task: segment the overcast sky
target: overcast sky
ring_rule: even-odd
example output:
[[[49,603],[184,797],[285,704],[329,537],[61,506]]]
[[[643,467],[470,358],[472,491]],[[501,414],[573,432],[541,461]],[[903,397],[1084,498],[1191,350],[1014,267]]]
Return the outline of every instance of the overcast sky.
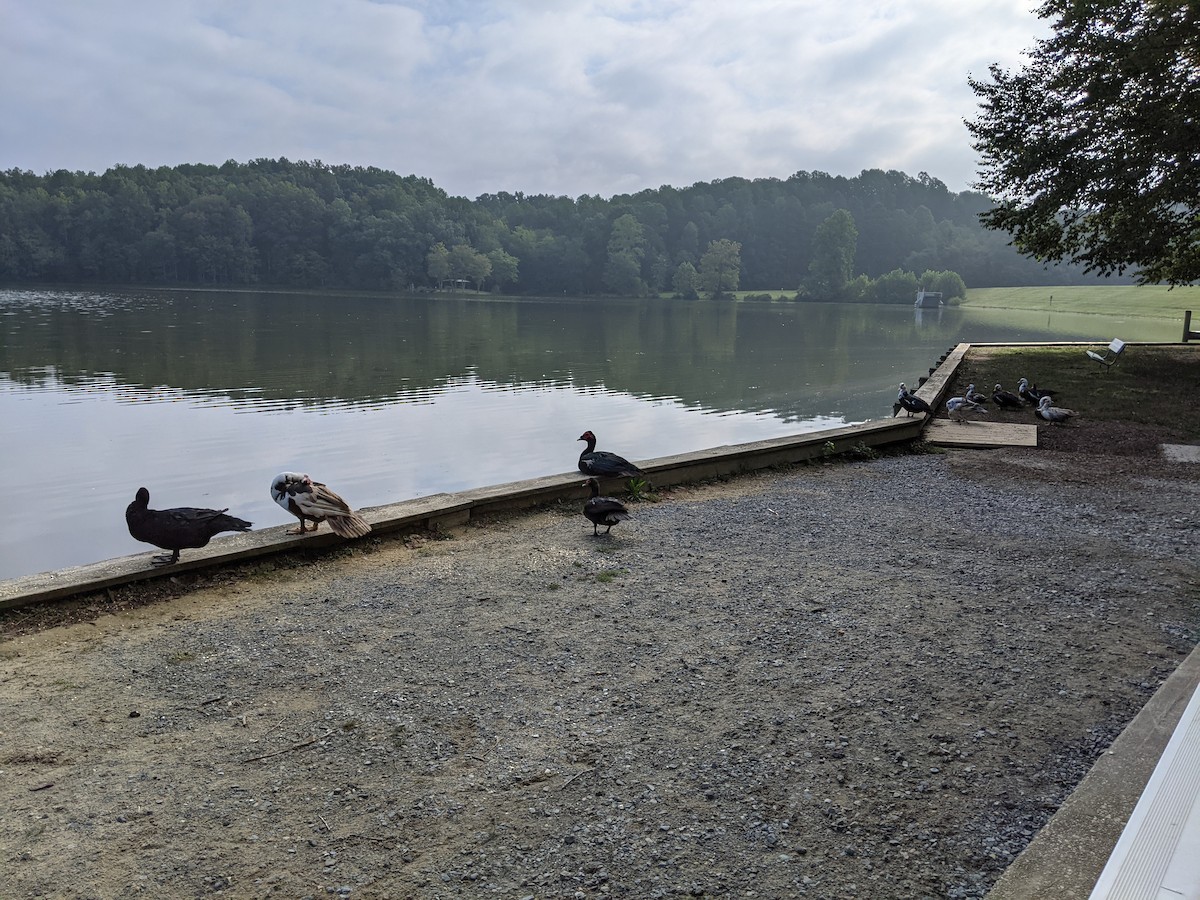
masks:
[[[730,177],[785,177],[801,169],[851,176],[868,167],[928,173],[959,192],[975,181],[976,159],[962,120],[976,115],[967,75],[984,76],[992,61],[1013,68],[1046,30],[1031,0],[839,0],[286,0],[0,0],[0,169],[103,171],[115,164],[171,165],[282,157],[376,167],[426,177],[451,194],[471,197],[495,191],[601,196]]]

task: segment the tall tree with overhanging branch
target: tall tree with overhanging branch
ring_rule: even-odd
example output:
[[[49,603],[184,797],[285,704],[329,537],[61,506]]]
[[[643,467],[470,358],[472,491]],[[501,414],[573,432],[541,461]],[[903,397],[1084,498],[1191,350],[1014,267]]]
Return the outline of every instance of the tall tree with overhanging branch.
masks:
[[[1068,260],[1105,276],[1132,269],[1141,283],[1190,284],[1200,279],[1200,4],[1192,0],[1047,0],[1038,10],[1039,17],[1053,21],[1051,36],[1037,42],[1023,68],[1013,73],[991,65],[989,80],[968,79],[981,104],[978,118],[966,123],[982,160],[978,188],[996,199],[998,205],[980,216],[985,227],[1009,232],[1019,252],[1047,263]]]

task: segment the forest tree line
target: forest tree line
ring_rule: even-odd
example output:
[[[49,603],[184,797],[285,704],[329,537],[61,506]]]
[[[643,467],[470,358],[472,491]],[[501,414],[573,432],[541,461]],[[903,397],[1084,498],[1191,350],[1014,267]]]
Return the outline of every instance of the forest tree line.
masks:
[[[969,286],[1090,283],[1082,269],[1061,266],[1048,270],[1009,247],[1007,235],[982,228],[978,216],[994,206],[984,194],[952,192],[925,172],[914,178],[898,171],[867,170],[853,178],[801,171],[785,179],[730,178],[679,188],[666,186],[611,198],[488,193],[473,200],[449,195],[427,179],[373,168],[300,161],[261,159],[220,165],[116,166],[101,174],[61,171],[40,175],[16,169],[0,172],[0,284],[89,283],[164,285],[274,286],[408,291],[465,283],[477,289],[524,295],[698,295],[715,277],[718,293],[729,289],[728,263],[735,263],[733,290],[796,290],[802,299],[901,299],[885,286],[903,284],[904,300],[924,274],[953,274]]]

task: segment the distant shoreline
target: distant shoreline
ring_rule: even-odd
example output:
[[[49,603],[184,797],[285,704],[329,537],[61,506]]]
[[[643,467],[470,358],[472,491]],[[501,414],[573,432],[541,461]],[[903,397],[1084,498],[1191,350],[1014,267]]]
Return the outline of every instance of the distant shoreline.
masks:
[[[1175,320],[1190,308],[1200,314],[1200,286],[1130,285],[1096,286],[1059,285],[991,288],[968,288],[966,298],[953,305],[961,308],[1010,310],[1064,314],[1132,316],[1142,318]],[[598,294],[552,295],[500,294],[470,291],[381,291],[334,288],[269,286],[165,285],[73,283],[37,284],[0,284],[0,290],[25,291],[133,291],[142,292],[323,295],[378,300],[415,299],[441,299],[516,302],[578,301],[626,299],[632,302],[647,299],[675,299],[666,294],[656,298],[619,297]],[[770,302],[799,302],[816,305],[841,304],[841,301],[794,301],[794,291],[775,289],[738,291],[733,296],[738,302],[770,295]],[[856,306],[895,306],[900,304],[872,304],[850,303]],[[687,302],[732,302],[727,300],[698,299]]]

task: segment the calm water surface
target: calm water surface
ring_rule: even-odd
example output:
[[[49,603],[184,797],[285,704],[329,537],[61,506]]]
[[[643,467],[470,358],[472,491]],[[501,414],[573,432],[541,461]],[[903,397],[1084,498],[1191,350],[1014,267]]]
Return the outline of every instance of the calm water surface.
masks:
[[[583,430],[594,430],[601,446],[636,460],[890,416],[897,382],[913,382],[958,341],[1177,339],[1178,323],[1162,320],[914,309],[905,307],[613,300],[376,299],[357,296],[231,292],[80,292],[0,291],[0,408],[10,507],[0,521],[0,579],[145,551],[126,531],[122,512],[139,486],[149,487],[152,506],[222,506],[264,528],[290,521],[267,494],[270,480],[279,470],[305,471],[326,482],[357,507],[574,470]]]

